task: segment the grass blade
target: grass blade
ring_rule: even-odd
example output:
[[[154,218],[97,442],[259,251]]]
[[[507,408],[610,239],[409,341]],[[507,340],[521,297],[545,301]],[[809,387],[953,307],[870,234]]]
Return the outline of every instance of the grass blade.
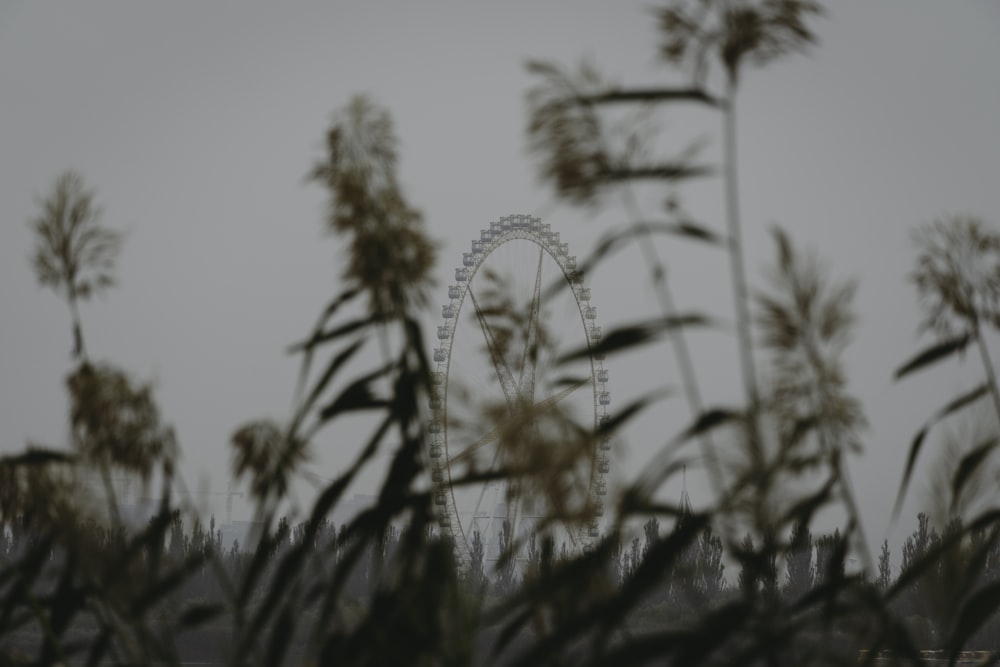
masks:
[[[976,447],[964,456],[961,461],[953,476],[952,483],[952,492],[953,500],[957,500],[964,485],[993,450],[996,446],[997,442],[997,437],[991,437]]]
[[[892,516],[894,521],[898,517],[915,464],[926,437],[930,429],[935,423],[973,403],[989,393],[989,385],[985,382],[972,390],[954,399],[936,413],[921,429],[914,438],[911,444],[906,465]]]
[[[897,496],[892,515],[893,522],[898,518],[913,469],[929,429],[928,427],[923,427],[916,435],[911,443],[903,476]]]
[[[0,466],[18,466],[45,465],[55,463],[72,463],[76,459],[72,455],[54,450],[42,449],[32,447],[20,454],[0,457]]]
[[[343,412],[383,408],[388,406],[386,399],[377,398],[371,386],[374,381],[381,378],[389,369],[387,365],[369,374],[362,377],[351,384],[346,388],[332,401],[323,408],[320,413],[320,421],[325,422]]]
[[[994,581],[973,594],[962,607],[952,631],[950,641],[951,652],[949,664],[954,664],[959,653],[965,644],[996,612],[1000,605],[1000,581]]]
[[[962,351],[966,348],[972,338],[968,332],[958,337],[938,343],[924,350],[916,355],[895,371],[894,379],[898,380],[907,375]]]
[[[689,314],[658,318],[625,326],[612,330],[595,345],[585,345],[562,356],[556,363],[563,363],[597,354],[603,354],[631,348],[646,344],[658,340],[660,336],[680,327],[701,326],[707,325],[712,321],[706,316],[694,313]]]
[[[325,389],[338,370],[354,355],[367,339],[362,337],[351,344],[335,356],[324,373],[316,383],[309,395],[299,408],[295,419],[289,429],[289,434],[294,434],[302,420]]]

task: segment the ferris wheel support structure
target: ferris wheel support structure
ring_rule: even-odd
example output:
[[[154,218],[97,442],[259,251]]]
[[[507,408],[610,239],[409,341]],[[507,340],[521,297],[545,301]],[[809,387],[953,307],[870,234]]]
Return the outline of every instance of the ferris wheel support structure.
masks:
[[[599,533],[599,518],[603,513],[603,498],[607,492],[606,474],[610,468],[610,440],[600,429],[609,419],[608,373],[601,353],[589,354],[589,377],[539,400],[536,396],[536,347],[540,336],[543,292],[542,277],[546,258],[557,266],[559,279],[564,280],[575,304],[586,345],[591,349],[600,341],[602,334],[589,288],[585,287],[576,259],[560,236],[538,218],[525,215],[510,215],[490,223],[471,244],[470,251],[463,253],[462,265],[454,270],[455,282],[448,287],[448,301],[442,308],[443,323],[437,328],[438,346],[432,351],[436,371],[432,374],[429,460],[436,513],[440,530],[451,537],[460,563],[466,567],[470,564],[475,520],[488,494],[495,500],[501,492],[498,484],[484,485],[473,508],[461,507],[452,484],[458,466],[495,440],[495,433],[486,433],[471,441],[461,442],[449,432],[449,386],[455,382],[452,354],[463,306],[471,305],[494,372],[509,411],[514,412],[520,403],[542,408],[555,405],[571,393],[590,383],[592,390],[594,442],[589,463],[588,501],[594,510],[588,524],[568,530],[574,548],[586,548]],[[481,268],[499,248],[519,240],[532,244],[539,249],[525,333],[525,342],[518,359],[507,359],[489,324],[487,316],[474,291],[473,284]],[[492,534],[496,513],[491,510],[487,515],[486,533]],[[493,453],[492,465],[497,465],[498,450]]]

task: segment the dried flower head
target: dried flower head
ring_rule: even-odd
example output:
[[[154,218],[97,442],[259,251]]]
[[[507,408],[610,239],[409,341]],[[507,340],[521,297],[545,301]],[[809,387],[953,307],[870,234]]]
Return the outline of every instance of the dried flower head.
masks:
[[[314,168],[311,177],[327,186],[331,195],[329,226],[334,233],[347,235],[351,240],[350,256],[342,277],[368,292],[370,310],[374,316],[393,317],[413,306],[425,304],[434,258],[434,247],[422,229],[420,212],[409,205],[403,196],[396,177],[396,138],[389,113],[362,96],[357,96],[336,117],[327,135],[327,159]]]
[[[911,276],[926,314],[920,328],[935,331],[945,336],[976,330],[984,322],[1000,328],[1000,233],[995,229],[990,228],[979,218],[968,216],[952,216],[940,218],[917,229],[913,237],[918,249],[917,267]]]
[[[690,65],[696,81],[702,82],[707,74],[709,55],[715,55],[723,65],[730,80],[735,83],[738,79],[741,65],[747,60],[760,65],[787,54],[801,51],[817,39],[805,22],[809,15],[823,13],[819,3],[808,0],[673,0],[657,12],[662,36],[661,53],[667,61]]]
[[[19,524],[23,526],[32,526],[37,530],[59,527],[75,519],[76,510],[81,508],[79,499],[74,497],[73,464],[72,457],[62,453],[40,450],[30,446],[24,453],[0,458],[0,530],[5,525]]]
[[[762,343],[772,354],[774,376],[770,408],[775,410],[784,435],[789,436],[797,432],[807,420],[824,431],[827,444],[857,446],[854,433],[866,423],[860,403],[848,393],[841,357],[856,322],[851,303],[857,286],[852,280],[838,284],[830,283],[825,268],[813,254],[797,252],[787,235],[778,227],[773,232],[777,248],[777,262],[770,275],[771,290],[757,295],[757,324],[762,334]]]
[[[172,461],[176,455],[176,446],[172,429],[161,424],[158,410],[149,386],[133,386],[126,374],[108,365],[84,363],[66,379],[71,401],[71,423],[73,443],[85,461],[101,466],[106,465],[137,473],[144,481],[149,479],[155,465],[162,461]]]
[[[84,353],[82,336],[76,304],[114,285],[113,268],[122,240],[121,233],[98,225],[100,211],[93,203],[94,193],[84,187],[82,177],[74,172],[68,171],[59,176],[51,195],[40,202],[43,212],[29,222],[36,237],[36,244],[32,262],[39,283],[65,295],[72,311],[75,343],[74,356],[80,356]]]
[[[532,151],[545,156],[541,166],[541,179],[552,182],[561,196],[576,204],[593,204],[606,176],[612,171],[613,159],[607,149],[602,119],[593,105],[583,102],[588,96],[605,90],[607,85],[593,67],[584,63],[575,76],[551,64],[537,62],[529,64],[531,71],[542,77],[541,83],[529,92],[530,121],[528,127]]]
[[[238,479],[248,472],[251,478],[251,494],[258,499],[270,497],[281,498],[287,490],[291,476],[300,464],[308,458],[306,442],[298,438],[287,438],[277,424],[268,420],[258,420],[244,424],[231,436],[231,442],[234,448],[233,457],[234,476]]]
[[[496,431],[500,466],[511,473],[508,489],[509,500],[528,508],[530,513],[545,516],[547,521],[558,522],[568,526],[579,526],[590,522],[595,508],[590,501],[589,493],[594,464],[595,441],[593,431],[580,425],[557,404],[542,403],[530,404],[524,401],[512,412],[505,403],[486,407],[485,417]]]

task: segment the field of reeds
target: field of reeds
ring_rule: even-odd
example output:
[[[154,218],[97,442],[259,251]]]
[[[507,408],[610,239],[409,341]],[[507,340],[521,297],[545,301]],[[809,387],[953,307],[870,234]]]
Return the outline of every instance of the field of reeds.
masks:
[[[970,214],[942,217],[915,230],[912,282],[924,313],[924,348],[898,359],[897,381],[962,359],[982,367],[981,380],[917,424],[899,475],[897,518],[929,436],[940,423],[980,407],[992,424],[960,448],[939,526],[921,512],[894,569],[888,542],[870,545],[845,460],[859,451],[866,408],[849,392],[842,356],[857,323],[852,307],[855,283],[832,278],[824,263],[775,226],[768,289],[751,293],[744,259],[736,155],[741,73],[811,48],[821,7],[811,0],[672,2],[655,13],[664,65],[686,74],[686,86],[632,89],[610,84],[593,68],[533,61],[526,133],[542,179],[566,205],[597,207],[639,183],[677,193],[692,179],[718,178],[726,224],[714,227],[669,199],[659,220],[639,219],[611,230],[576,269],[584,276],[627,247],[647,266],[656,309],[644,321],[606,322],[604,335],[560,359],[642,353],[655,341],[670,340],[691,416],[639,474],[607,495],[599,523],[593,503],[574,503],[564,474],[662,398],[644,395],[595,425],[565,425],[552,405],[482,414],[497,425],[501,466],[452,466],[448,483],[455,487],[503,480],[510,494],[551,511],[529,535],[501,535],[498,557],[468,556],[444,528],[431,475],[429,416],[435,370],[422,317],[429,305],[435,247],[396,178],[396,141],[390,112],[361,95],[346,103],[326,132],[325,153],[309,174],[329,195],[327,225],[345,252],[340,291],[318,307],[317,324],[289,349],[301,372],[287,421],[251,420],[232,428],[232,476],[248,492],[257,533],[245,544],[225,544],[215,520],[197,516],[176,463],[181,445],[157,407],[153,389],[112,363],[89,358],[79,310],[89,298],[112,287],[123,237],[100,222],[93,191],[72,171],[58,177],[30,224],[35,235],[33,273],[68,303],[74,361],[66,376],[71,444],[65,448],[31,446],[0,459],[0,664],[154,664],[573,665],[993,664],[1000,659],[1000,512],[989,501],[1000,397],[986,336],[1000,329],[1000,229]],[[713,249],[727,258],[742,401],[738,406],[704,403],[686,341],[713,324],[707,314],[677,311],[666,273],[650,239],[664,236]],[[701,163],[696,150],[664,157],[648,149],[644,124],[621,110],[651,114],[680,104],[719,120],[723,163]],[[320,484],[307,511],[290,515],[288,500],[315,438],[360,414],[373,425],[353,462]],[[389,461],[373,504],[339,526],[332,519],[352,484],[376,460]],[[684,475],[691,451],[702,461],[712,496],[695,509],[687,498],[665,502],[662,490]],[[145,521],[126,521],[116,479],[132,478],[154,502]],[[555,523],[572,531],[598,527],[584,548],[568,549],[550,539]],[[817,516],[832,509],[846,521],[832,532],[815,530]],[[492,315],[529,327],[513,305]],[[532,336],[512,325],[509,336]]]

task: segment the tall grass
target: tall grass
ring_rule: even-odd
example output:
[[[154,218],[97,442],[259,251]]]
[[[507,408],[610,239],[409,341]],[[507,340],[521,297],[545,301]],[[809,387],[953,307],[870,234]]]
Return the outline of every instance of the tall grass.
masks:
[[[503,553],[493,568],[482,559],[482,535],[469,568],[439,528],[429,476],[425,426],[432,379],[420,320],[435,255],[418,210],[406,200],[395,173],[397,149],[390,113],[359,97],[333,118],[323,157],[310,173],[330,194],[328,225],[344,251],[343,289],[322,308],[315,327],[289,349],[302,365],[292,413],[285,422],[251,419],[233,430],[233,476],[248,490],[258,531],[251,544],[228,547],[194,515],[175,469],[178,446],[156,407],[152,391],[112,365],[86,359],[76,300],[109,283],[119,236],[92,225],[90,195],[60,179],[37,222],[39,280],[64,291],[71,309],[77,356],[69,373],[71,443],[65,449],[31,446],[0,461],[0,661],[15,664],[176,664],[196,658],[231,664],[512,664],[923,664],[932,648],[954,663],[966,648],[991,648],[1000,596],[1000,514],[989,504],[959,503],[944,527],[921,515],[895,577],[887,542],[875,568],[844,460],[859,449],[865,414],[850,392],[840,358],[853,332],[853,282],[832,280],[823,260],[795,246],[787,231],[773,230],[775,256],[766,289],[751,291],[743,260],[736,162],[736,94],[742,68],[800,51],[815,40],[808,24],[820,11],[813,2],[785,0],[672,2],[657,13],[665,62],[690,73],[689,87],[631,89],[608,86],[591,67],[574,74],[554,64],[534,63],[528,134],[543,179],[568,203],[603,207],[609,193],[624,193],[630,223],[610,231],[581,268],[592,271],[628,240],[638,240],[663,311],[659,318],[613,326],[598,345],[565,356],[651,351],[651,342],[670,335],[693,388],[698,377],[682,339],[714,321],[704,314],[675,312],[659,259],[649,251],[653,234],[710,245],[729,257],[744,405],[718,406],[689,394],[692,416],[635,479],[623,484],[600,537],[582,553],[562,549],[541,529],[522,538],[501,527]],[[918,233],[914,281],[937,340],[899,368],[898,379],[953,356],[977,341],[985,382],[957,397],[920,427],[902,469],[901,500],[931,427],[989,396],[1000,406],[984,332],[999,325],[1000,235],[982,222],[962,218],[938,222]],[[645,150],[642,125],[609,134],[603,115],[607,108],[646,104],[657,110],[684,103],[721,115],[725,165],[696,164],[691,153],[660,160]],[[526,456],[499,470],[470,470],[450,480],[458,486],[502,478],[559,506],[558,473],[599,440],[585,430],[565,440],[541,437],[530,422],[506,425]],[[670,187],[720,172],[727,214],[724,234],[671,206],[662,220],[639,219],[626,188],[639,181]],[[289,517],[289,495],[316,440],[358,414],[373,424],[355,459],[320,487],[306,513]],[[685,473],[688,448],[704,446],[716,492],[710,504],[696,512],[688,501],[663,502],[661,488]],[[951,497],[966,496],[991,476],[996,425],[967,447],[949,476]],[[351,486],[380,453],[389,458],[374,504],[340,527],[332,515]],[[124,474],[157,491],[153,516],[141,526],[127,526],[114,480]],[[643,395],[599,428],[616,433],[661,399]],[[813,534],[816,515],[837,507],[848,520],[833,534]],[[79,198],[77,228],[58,222],[71,197]],[[523,419],[560,419],[535,407]],[[550,520],[588,520],[568,510]],[[93,283],[81,281],[87,267],[98,270]]]

